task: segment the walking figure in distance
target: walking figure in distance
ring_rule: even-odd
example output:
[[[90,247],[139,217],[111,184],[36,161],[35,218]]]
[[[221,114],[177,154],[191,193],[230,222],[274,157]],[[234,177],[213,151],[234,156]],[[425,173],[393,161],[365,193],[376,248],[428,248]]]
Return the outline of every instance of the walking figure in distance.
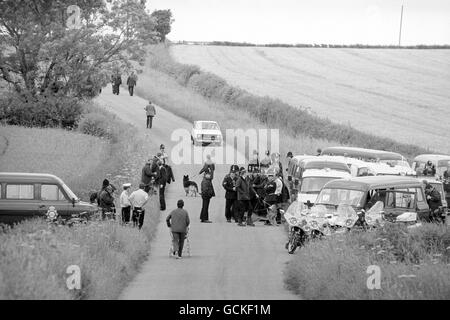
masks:
[[[156,112],[155,107],[151,101],[149,101],[149,103],[144,109],[146,110],[147,120],[147,129],[151,129],[152,128],[152,124],[153,118],[156,114]]]
[[[135,85],[136,87],[137,81],[137,77],[133,71],[129,77],[127,79],[127,84],[130,96],[133,96],[134,90]]]

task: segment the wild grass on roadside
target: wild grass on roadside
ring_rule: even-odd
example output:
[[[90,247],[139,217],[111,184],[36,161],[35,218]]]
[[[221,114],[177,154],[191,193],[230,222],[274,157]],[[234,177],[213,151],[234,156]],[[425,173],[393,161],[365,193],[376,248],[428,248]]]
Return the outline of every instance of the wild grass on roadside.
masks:
[[[411,230],[399,225],[389,225],[370,232],[353,232],[343,235],[337,235],[321,240],[311,242],[296,252],[294,257],[285,270],[285,282],[287,287],[305,299],[450,299],[450,230],[448,226],[432,224],[426,224]],[[367,268],[372,265],[379,266],[381,271],[381,289],[368,290],[367,281],[370,274],[366,273]]]
[[[44,220],[35,220],[27,221],[9,230],[0,231],[0,293],[0,299],[116,299],[127,284],[137,272],[140,265],[149,253],[149,242],[153,236],[160,216],[155,214],[159,210],[153,210],[147,214],[142,232],[134,228],[121,226],[113,222],[95,222],[75,227],[49,227]],[[72,265],[80,266],[81,276],[81,290],[68,290],[66,281],[69,276],[66,272],[67,268]]]

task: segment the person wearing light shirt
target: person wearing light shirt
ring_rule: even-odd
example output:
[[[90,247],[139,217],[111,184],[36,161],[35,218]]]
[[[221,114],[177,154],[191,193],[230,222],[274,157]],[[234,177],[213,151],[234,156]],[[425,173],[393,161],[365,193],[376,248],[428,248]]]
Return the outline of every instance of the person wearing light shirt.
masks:
[[[123,190],[120,196],[120,205],[121,209],[122,221],[125,224],[130,222],[131,203],[129,199],[130,193],[130,189],[131,185],[130,183],[126,183],[124,184],[123,185]]]
[[[132,218],[134,226],[138,226],[140,230],[141,229],[143,224],[145,213],[144,207],[147,202],[148,202],[149,198],[148,193],[144,191],[145,186],[144,182],[139,184],[139,189],[130,194],[129,200],[133,208],[133,214]]]

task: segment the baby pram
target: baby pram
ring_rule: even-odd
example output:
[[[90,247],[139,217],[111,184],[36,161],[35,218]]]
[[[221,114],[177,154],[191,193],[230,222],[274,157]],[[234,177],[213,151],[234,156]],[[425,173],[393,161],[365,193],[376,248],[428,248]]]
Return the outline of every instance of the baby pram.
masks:
[[[185,235],[185,239],[183,248],[183,252],[187,254],[187,256],[191,256],[190,244],[189,237],[189,226]],[[170,239],[171,237],[169,252],[169,257],[171,257],[174,251],[173,242],[173,235],[169,228]]]

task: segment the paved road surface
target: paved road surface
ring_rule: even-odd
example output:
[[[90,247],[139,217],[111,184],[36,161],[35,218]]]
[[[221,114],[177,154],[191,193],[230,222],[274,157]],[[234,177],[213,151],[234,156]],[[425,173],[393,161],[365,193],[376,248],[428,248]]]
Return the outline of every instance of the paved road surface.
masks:
[[[200,223],[201,198],[185,197],[182,181],[183,174],[188,174],[192,177],[196,175],[202,165],[173,165],[176,182],[170,186],[166,192],[167,210],[163,212],[156,237],[152,243],[151,251],[148,261],[144,263],[140,272],[122,294],[120,299],[193,299],[253,299],[257,300],[272,299],[294,299],[298,298],[284,288],[282,272],[289,256],[283,247],[286,237],[282,227],[269,227],[257,222],[255,227],[238,227],[233,223],[227,223],[224,216],[224,190],[221,185],[222,179],[229,169],[230,165],[218,165],[213,180],[216,196],[210,203],[210,219],[214,223],[208,224]],[[140,127],[139,132],[160,143],[164,143],[170,158],[170,149],[176,143],[169,140],[173,130],[180,128],[190,129],[190,123],[160,108],[156,109],[157,114],[154,120],[154,127],[150,130],[145,129],[145,112],[143,108],[148,102],[136,96],[131,97],[123,89],[120,96],[114,96],[107,87],[97,101],[126,121]],[[178,260],[168,257],[170,234],[165,222],[166,215],[175,208],[178,199],[183,199],[191,219],[190,243],[192,256]],[[193,179],[200,185],[201,180],[199,176]]]

